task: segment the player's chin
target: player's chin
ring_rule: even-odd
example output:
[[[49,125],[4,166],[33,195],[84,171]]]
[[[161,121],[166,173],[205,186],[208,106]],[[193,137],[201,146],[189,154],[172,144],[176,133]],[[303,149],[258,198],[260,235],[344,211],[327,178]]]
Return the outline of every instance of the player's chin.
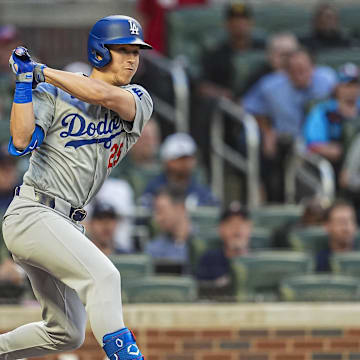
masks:
[[[130,83],[134,75],[134,73],[124,74],[121,76],[116,76],[115,80],[115,84],[118,86],[122,86],[126,85]]]

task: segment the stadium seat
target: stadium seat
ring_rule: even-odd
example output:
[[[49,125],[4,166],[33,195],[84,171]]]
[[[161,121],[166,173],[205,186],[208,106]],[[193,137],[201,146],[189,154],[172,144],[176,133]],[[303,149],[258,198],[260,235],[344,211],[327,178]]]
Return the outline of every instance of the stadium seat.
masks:
[[[292,231],[289,235],[289,242],[292,249],[298,251],[308,251],[314,253],[314,254],[321,250],[328,248],[328,239],[327,234],[324,228],[320,226],[312,226],[302,229],[296,229]]]
[[[121,274],[122,284],[126,287],[129,282],[133,282],[134,279],[142,278],[149,275],[153,274],[153,269],[152,262],[150,256],[143,254],[122,254],[120,255],[110,255],[109,257],[110,259]]]
[[[297,276],[286,278],[281,284],[281,299],[285,301],[354,301],[360,300],[360,283],[359,279],[349,276],[326,274],[310,274],[312,275]]]
[[[203,230],[207,233],[216,229],[219,221],[220,212],[217,207],[209,206],[199,206],[194,211],[190,211],[190,215],[191,221],[194,226],[196,230],[200,235]]]
[[[254,221],[254,225],[258,227],[273,229],[286,224],[290,222],[295,222],[301,217],[303,209],[301,206],[295,205],[276,205],[272,206],[264,206],[257,208],[253,210],[252,215]]]
[[[347,4],[343,2],[338,2],[339,8],[339,16],[341,24],[342,24],[353,31],[360,33],[360,24],[358,15],[360,12],[360,7],[358,3],[354,2],[349,3]]]
[[[294,4],[287,4],[283,2],[267,4],[260,2],[258,6],[254,6],[254,16],[256,25],[271,33],[286,31],[297,33],[302,32],[310,25],[311,21],[312,7],[302,6]]]
[[[338,69],[341,65],[348,62],[353,62],[360,66],[360,54],[357,48],[356,49],[342,48],[336,48],[338,49],[327,50],[323,50],[319,52],[316,56],[316,62],[321,65],[325,65],[333,67],[334,69]]]
[[[195,280],[189,277],[165,276],[152,276],[139,279],[131,284],[126,289],[126,295],[130,303],[181,303],[192,302],[197,299],[197,288]]]
[[[186,59],[191,73],[196,76],[200,74],[200,69],[201,55],[204,48],[211,47],[215,44],[224,36],[223,21],[223,12],[222,7],[214,7],[193,6],[179,10],[169,11],[166,18],[167,24],[167,52],[170,58],[175,58],[179,56]]]
[[[353,251],[349,252],[341,253],[336,253],[331,256],[330,263],[333,272],[337,274],[348,275],[360,278],[360,251]]]
[[[272,244],[271,234],[271,230],[267,228],[255,227],[252,232],[251,235],[250,244],[250,248],[255,250],[256,249],[267,249],[271,248]]]
[[[288,251],[258,251],[246,256],[234,258],[231,262],[231,266],[234,284],[234,290],[239,301],[245,300],[266,301],[278,300],[278,288],[282,280],[290,274],[305,274],[311,272],[313,268],[313,264],[312,257],[307,254],[303,253]]]

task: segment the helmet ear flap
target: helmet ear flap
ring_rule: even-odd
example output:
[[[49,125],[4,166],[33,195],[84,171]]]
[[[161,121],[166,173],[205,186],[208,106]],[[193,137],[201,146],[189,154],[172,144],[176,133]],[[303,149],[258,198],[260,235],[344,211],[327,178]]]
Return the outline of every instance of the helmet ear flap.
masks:
[[[90,34],[88,42],[88,59],[92,66],[99,68],[101,68],[105,66],[110,63],[111,59],[111,54],[108,48],[101,43],[97,38]]]

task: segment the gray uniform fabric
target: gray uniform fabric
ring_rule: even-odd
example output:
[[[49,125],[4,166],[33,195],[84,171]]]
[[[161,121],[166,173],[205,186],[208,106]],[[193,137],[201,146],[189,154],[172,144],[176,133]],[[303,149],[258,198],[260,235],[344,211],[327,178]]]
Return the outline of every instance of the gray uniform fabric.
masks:
[[[73,349],[80,346],[84,338],[87,313],[95,336],[101,346],[103,336],[124,327],[121,302],[120,274],[106,256],[85,236],[83,227],[68,217],[70,207],[81,207],[93,198],[106,178],[140,136],[142,130],[152,113],[152,101],[146,90],[136,84],[123,87],[132,93],[136,102],[136,116],[133,123],[123,121],[113,111],[79,101],[63,91],[47,84],[42,84],[33,93],[36,124],[42,127],[46,135],[43,144],[31,154],[29,170],[25,174],[19,196],[15,196],[4,217],[3,226],[4,241],[15,259],[27,272],[36,296],[42,308],[43,321],[26,325],[0,336],[0,360],[6,360],[33,357]],[[55,209],[50,208],[37,202],[35,190],[55,196]]]
[[[122,87],[132,93],[136,102],[136,116],[134,122],[128,122],[123,120],[114,112],[103,107],[85,103],[75,98],[63,91],[49,84],[41,84],[33,93],[33,99],[36,124],[42,127],[46,135],[45,139],[41,147],[32,153],[28,172],[24,176],[24,183],[59,197],[65,199],[75,207],[81,207],[88,203],[96,194],[107,177],[139,138],[140,134],[152,111],[152,101],[145,89],[137,85],[129,85]]]

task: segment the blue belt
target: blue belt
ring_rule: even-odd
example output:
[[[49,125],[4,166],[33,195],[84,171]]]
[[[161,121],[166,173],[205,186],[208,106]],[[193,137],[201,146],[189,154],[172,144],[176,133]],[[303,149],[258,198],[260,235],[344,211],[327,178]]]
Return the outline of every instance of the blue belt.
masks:
[[[52,196],[38,191],[35,188],[34,191],[36,196],[33,200],[38,202],[53,209],[55,209],[55,203],[56,205],[55,197]],[[87,211],[82,208],[77,208],[71,207],[68,215],[71,220],[76,221],[80,221],[84,220],[87,215]],[[18,196],[20,195],[20,186],[15,187],[15,195]]]

